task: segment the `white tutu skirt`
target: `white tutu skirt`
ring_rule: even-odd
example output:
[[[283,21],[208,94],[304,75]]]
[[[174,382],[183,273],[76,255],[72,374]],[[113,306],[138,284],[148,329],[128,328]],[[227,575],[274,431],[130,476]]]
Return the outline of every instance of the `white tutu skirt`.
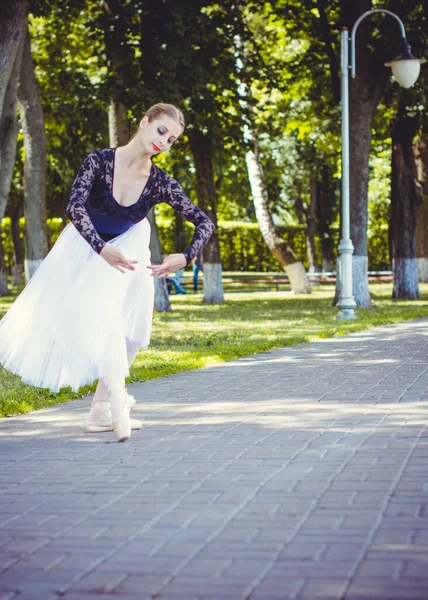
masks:
[[[25,288],[0,323],[0,364],[9,371],[21,377],[24,382],[56,392],[69,385],[74,391],[103,377],[125,377],[129,375],[126,342],[131,342],[142,349],[148,346],[151,332],[154,297],[153,277],[148,267],[150,263],[150,223],[145,219],[108,243],[120,248],[127,258],[138,260],[135,271],[128,270],[123,274],[109,264],[92,249],[72,224],[66,226],[52,249]]]

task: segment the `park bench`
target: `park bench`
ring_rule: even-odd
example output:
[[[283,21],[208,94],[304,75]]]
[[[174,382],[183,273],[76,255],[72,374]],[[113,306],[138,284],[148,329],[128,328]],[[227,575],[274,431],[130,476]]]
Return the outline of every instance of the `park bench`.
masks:
[[[273,284],[278,292],[281,285],[289,285],[289,280],[286,272],[268,272],[264,273],[238,272],[231,273],[226,271],[223,275],[223,281],[228,282],[262,284]],[[314,272],[307,274],[312,284],[335,283],[336,279],[336,272]],[[393,271],[371,271],[368,273],[370,282],[390,282],[393,278]]]
[[[283,272],[223,272],[223,283],[228,285],[228,287],[236,285],[237,289],[241,284],[256,285],[272,285],[277,292],[285,286],[289,286],[289,280],[287,274]],[[315,272],[308,274],[310,280],[314,285],[329,284],[334,284],[336,280],[336,272]],[[393,278],[393,271],[371,271],[368,273],[370,282],[391,282]],[[193,289],[193,274],[190,272],[185,272],[182,284],[185,289]],[[199,279],[200,289],[202,289],[203,281],[203,276],[201,272]]]

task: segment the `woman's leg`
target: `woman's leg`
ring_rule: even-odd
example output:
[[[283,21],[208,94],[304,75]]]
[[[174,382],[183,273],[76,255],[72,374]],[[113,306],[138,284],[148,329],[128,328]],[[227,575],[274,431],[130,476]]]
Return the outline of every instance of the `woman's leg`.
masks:
[[[126,343],[127,353],[128,365],[130,368],[139,351],[139,345],[131,342],[130,343],[127,339]]]
[[[112,417],[110,405],[110,401],[108,391],[108,381],[105,379],[100,379],[98,383],[89,414],[87,425],[87,431],[91,433],[110,431],[113,429],[112,424]],[[128,365],[130,368],[139,350],[139,345],[131,343],[127,340],[126,344]],[[132,429],[141,429],[142,425],[141,421],[137,419],[131,419],[131,425]],[[128,394],[128,405],[130,410],[134,407],[135,403],[134,397]],[[123,380],[118,382],[117,379],[111,382],[114,386],[121,385],[125,388],[125,383]]]
[[[110,403],[111,416],[114,433],[117,441],[122,442],[128,440],[131,434],[131,426],[128,403],[128,398],[125,386],[125,382],[124,378],[119,376],[113,372],[112,372],[102,380],[107,390]]]
[[[93,403],[104,402],[109,402],[107,386],[105,380],[100,379],[97,386],[93,401]],[[139,349],[139,345],[132,343],[127,340],[126,343],[128,367],[130,367],[138,353]]]

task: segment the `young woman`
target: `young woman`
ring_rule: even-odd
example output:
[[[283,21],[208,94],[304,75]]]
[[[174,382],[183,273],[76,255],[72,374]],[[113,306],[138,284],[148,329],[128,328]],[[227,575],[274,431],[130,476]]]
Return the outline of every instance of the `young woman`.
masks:
[[[137,132],[126,146],[90,152],[85,158],[73,184],[67,210],[71,223],[66,226],[52,249],[28,284],[0,323],[0,364],[30,384],[57,392],[62,387],[70,385],[75,392],[83,385],[99,380],[88,422],[88,431],[113,430],[117,441],[125,441],[131,436],[131,428],[141,428],[141,423],[131,420],[129,413],[136,401],[126,392],[125,378],[139,349],[147,348],[150,339],[154,295],[153,276],[164,277],[188,264],[203,248],[213,233],[214,225],[206,215],[188,199],[180,185],[166,173],[151,162],[152,156],[168,149],[183,132],[184,120],[182,113],[171,104],[157,104],[150,108],[142,119]],[[195,226],[193,239],[184,253],[168,255],[160,265],[150,265],[150,225],[146,217],[149,210],[159,202],[166,202]]]

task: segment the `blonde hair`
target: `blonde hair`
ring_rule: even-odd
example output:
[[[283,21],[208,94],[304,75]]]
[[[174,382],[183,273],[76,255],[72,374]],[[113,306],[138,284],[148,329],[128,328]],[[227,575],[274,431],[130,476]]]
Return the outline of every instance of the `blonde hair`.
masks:
[[[157,103],[148,109],[143,116],[147,116],[149,122],[158,119],[161,115],[165,115],[169,117],[173,120],[180,124],[184,130],[185,126],[185,122],[183,113],[175,106],[171,104],[163,103]]]
[[[183,113],[175,106],[171,104],[165,103],[157,103],[149,108],[144,114],[142,118],[147,117],[149,122],[150,122],[159,118],[163,115],[167,116],[181,125],[184,131],[185,126],[185,122]],[[128,143],[138,134],[139,130],[139,125],[137,130],[133,133],[131,137],[128,141]]]

